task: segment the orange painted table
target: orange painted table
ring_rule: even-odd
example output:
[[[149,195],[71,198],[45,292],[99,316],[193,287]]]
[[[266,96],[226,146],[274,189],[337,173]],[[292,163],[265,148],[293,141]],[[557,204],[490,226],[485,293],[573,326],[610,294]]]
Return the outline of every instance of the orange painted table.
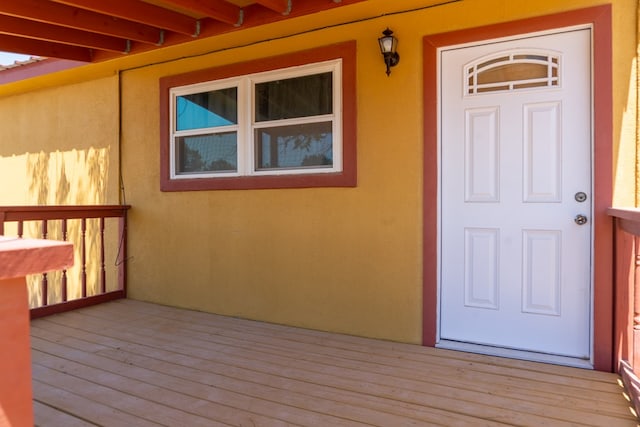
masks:
[[[73,247],[71,243],[46,240],[21,239],[0,236],[0,427],[18,427],[34,425],[32,402],[31,363],[29,333],[29,323],[30,319],[25,275],[67,268],[73,264]]]

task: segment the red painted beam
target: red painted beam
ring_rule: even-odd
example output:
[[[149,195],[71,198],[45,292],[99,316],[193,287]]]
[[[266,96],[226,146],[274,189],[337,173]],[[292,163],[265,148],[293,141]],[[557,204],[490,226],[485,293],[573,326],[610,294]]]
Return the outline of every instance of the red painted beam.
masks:
[[[108,302],[120,299],[126,298],[126,292],[123,290],[116,290],[105,293],[69,301],[62,303],[53,304],[45,307],[38,307],[30,309],[30,318],[34,319],[61,313]]]
[[[255,2],[261,5],[278,13],[285,15],[287,15],[291,12],[292,2],[291,0],[258,0]]]
[[[8,15],[60,26],[93,32],[151,44],[158,44],[162,41],[161,30],[147,25],[119,19],[109,16],[45,0],[31,0],[9,1],[0,1],[0,14]]]
[[[138,0],[57,0],[57,2],[103,14],[140,23],[190,36],[198,36],[198,20],[189,16],[145,2]]]
[[[179,8],[195,12],[225,23],[238,26],[242,24],[242,19],[241,8],[233,4],[223,0],[163,0],[164,3],[170,4]]]
[[[296,3],[296,4],[290,15],[286,16],[281,14],[275,13],[271,10],[263,6],[256,3],[243,8],[244,14],[244,19],[242,27],[224,25],[210,18],[204,18],[201,20],[202,24],[202,31],[201,38],[212,37],[219,35],[282,21],[290,18],[303,16],[320,12],[331,9],[352,5],[367,0],[343,0],[338,3],[328,0],[307,0],[303,2]],[[182,34],[170,33],[165,38],[165,46],[172,46],[191,41],[193,39]],[[98,62],[113,59],[116,54],[105,51],[96,51],[94,60]],[[132,47],[132,54],[146,52],[154,48],[150,46],[142,44],[137,44]],[[181,0],[163,0],[163,4],[176,3]]]
[[[337,3],[329,0],[307,0],[303,2],[297,2],[290,15],[283,15],[256,3],[243,8],[245,19],[241,27],[226,25],[217,20],[206,18],[201,19],[202,29],[201,38],[211,37],[261,25],[278,22],[289,18],[303,16],[334,8],[342,7],[358,3],[367,0],[343,0]],[[32,64],[28,67],[6,70],[0,73],[0,83],[8,83],[19,80],[24,76],[32,77],[46,72],[48,64],[58,67],[58,63],[48,61],[44,64]],[[172,46],[191,41],[193,37],[175,32],[169,32],[165,37],[163,46]],[[92,62],[99,62],[116,58],[122,54],[104,50],[94,50],[92,54]],[[130,55],[154,50],[156,46],[145,43],[134,43]],[[163,0],[162,4],[173,5],[179,10],[184,10],[186,14],[188,9],[179,6],[181,1],[184,5],[198,0]],[[0,14],[3,14],[2,9],[6,9],[8,0],[0,0]],[[35,0],[12,0],[11,3],[21,2],[32,4]],[[38,53],[21,50],[15,53],[37,54]],[[9,47],[4,48],[0,43],[0,50],[13,50]],[[56,55],[42,55],[55,59]],[[72,59],[61,55],[60,59]],[[79,61],[87,62],[86,58]]]
[[[58,43],[67,44],[123,53],[127,50],[127,45],[126,40],[94,33],[79,30],[71,28],[60,27],[49,24],[17,18],[5,15],[0,15],[0,33],[22,37]]]
[[[92,53],[91,49],[75,46],[32,39],[17,37],[8,35],[0,34],[0,50],[29,55],[46,57],[61,58],[75,61],[92,62]]]

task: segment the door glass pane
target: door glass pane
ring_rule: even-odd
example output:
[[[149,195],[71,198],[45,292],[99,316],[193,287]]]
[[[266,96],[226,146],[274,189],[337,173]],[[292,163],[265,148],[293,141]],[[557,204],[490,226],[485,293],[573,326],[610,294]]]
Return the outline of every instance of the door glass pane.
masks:
[[[559,75],[559,57],[552,55],[531,52],[511,53],[484,61],[480,60],[466,67],[466,90],[469,95],[491,92],[510,91],[530,88],[559,86],[560,82]]]
[[[256,84],[255,89],[255,118],[257,122],[323,115],[332,113],[333,94],[332,90],[332,72],[280,80]]]
[[[315,123],[256,129],[255,134],[256,170],[284,168],[308,168],[333,167],[333,147],[332,122]]]
[[[176,173],[181,174],[186,173],[209,172],[233,172],[237,171],[237,136],[236,132],[229,132],[227,133],[180,137],[176,138]]]
[[[237,107],[237,87],[223,89],[200,93],[178,96],[176,100],[176,131],[204,128],[224,126],[237,124],[238,120]]]

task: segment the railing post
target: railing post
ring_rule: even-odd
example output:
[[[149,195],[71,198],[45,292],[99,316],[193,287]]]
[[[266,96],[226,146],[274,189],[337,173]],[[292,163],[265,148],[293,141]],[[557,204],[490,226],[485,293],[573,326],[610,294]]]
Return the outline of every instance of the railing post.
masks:
[[[38,240],[24,240],[12,238],[0,238],[0,291],[3,295],[0,299],[0,339],[3,351],[0,351],[0,426],[27,427],[33,426],[31,360],[29,338],[29,314],[26,275],[51,270],[68,267],[73,264],[73,246],[67,243]]]
[[[120,239],[118,252],[119,256],[117,261],[118,265],[118,283],[119,289],[123,291],[125,296],[127,291],[127,218],[127,211],[125,210],[119,220],[119,233]]]
[[[640,414],[640,379],[635,371],[640,370],[640,208],[608,208],[608,214],[614,218],[614,274],[613,279],[615,312],[616,320],[614,324],[615,345],[617,353],[616,358],[619,372],[635,411]]]

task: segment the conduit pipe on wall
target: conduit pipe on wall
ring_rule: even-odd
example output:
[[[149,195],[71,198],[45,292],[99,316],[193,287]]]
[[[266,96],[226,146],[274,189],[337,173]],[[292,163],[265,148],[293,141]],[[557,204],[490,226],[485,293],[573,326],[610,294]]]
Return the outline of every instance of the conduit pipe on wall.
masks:
[[[639,197],[638,193],[640,189],[639,183],[640,177],[640,74],[640,0],[638,0],[636,7],[636,52],[635,63],[633,68],[635,73],[635,109],[636,118],[635,139],[636,155],[635,160],[636,164],[635,187],[635,207],[639,206]],[[634,249],[633,253],[634,263],[634,293],[632,301],[634,305],[633,316],[633,333],[634,339],[632,351],[633,356],[631,362],[636,373],[640,371],[640,339],[640,236],[633,236],[634,242]],[[638,340],[635,339],[638,334]]]
[[[118,160],[118,168],[119,190],[118,198],[121,205],[126,205],[126,199],[125,188],[122,169],[122,154],[123,124],[122,101],[122,70],[118,70],[117,75],[117,88],[118,92],[117,97],[117,127],[118,125],[117,134]]]
[[[634,266],[634,290],[633,301],[634,305],[633,318],[633,336],[634,338],[632,352],[633,356],[631,361],[633,364],[633,368],[636,373],[640,371],[640,343],[635,340],[637,334],[640,342],[640,237],[636,235],[634,238],[634,250],[633,256],[635,261]],[[639,201],[638,197],[640,173],[640,105],[640,24],[640,0],[638,0],[636,7],[637,11],[636,18],[636,54],[634,67],[635,77],[635,89],[636,97],[635,101],[636,107],[636,126],[635,130],[636,156],[635,197],[635,204],[637,208]]]
[[[640,0],[638,0],[636,4],[636,59],[635,63],[636,83],[636,190],[636,207],[640,206],[640,201],[638,198],[638,193],[640,190],[640,134]]]
[[[635,206],[640,208],[640,125],[640,0],[638,0],[636,6],[636,37],[635,41],[636,49],[636,54],[634,68],[635,76],[636,108],[635,112],[636,116],[635,141],[636,145],[636,155],[635,159],[636,163],[635,188]]]

